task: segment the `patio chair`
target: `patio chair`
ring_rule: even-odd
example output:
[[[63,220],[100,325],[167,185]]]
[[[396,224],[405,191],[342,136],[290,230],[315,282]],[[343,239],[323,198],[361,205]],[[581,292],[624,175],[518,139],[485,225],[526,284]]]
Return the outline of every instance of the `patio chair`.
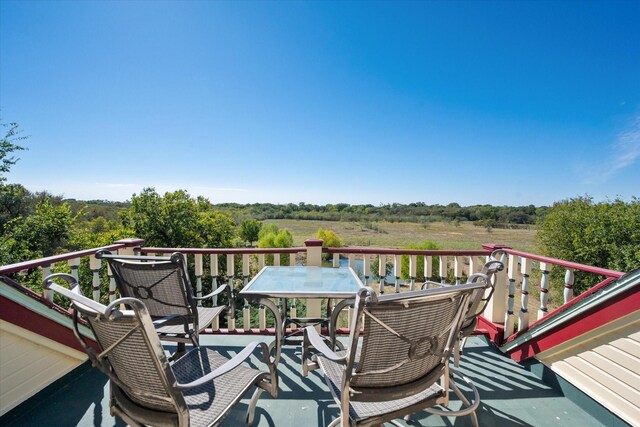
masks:
[[[197,297],[193,295],[193,288],[188,274],[184,255],[178,252],[174,253],[169,257],[115,255],[105,250],[97,252],[96,257],[107,261],[111,269],[117,287],[121,296],[139,299],[144,303],[153,320],[163,319],[168,316],[172,317],[156,329],[161,339],[177,343],[176,358],[185,352],[185,343],[191,342],[194,346],[198,346],[199,333],[211,324],[219,316],[227,310],[230,317],[234,317],[233,293],[227,284],[221,285],[205,296]],[[228,306],[215,305],[211,307],[198,306],[199,302],[210,300],[225,291],[228,295]]]
[[[335,401],[340,405],[340,415],[329,426],[368,426],[391,422],[395,425],[401,425],[393,420],[423,410],[441,415],[456,416],[471,414],[475,426],[477,422],[475,411],[479,404],[479,395],[471,382],[448,366],[452,347],[459,333],[472,293],[485,287],[486,283],[473,283],[459,286],[415,291],[379,296],[369,287],[361,289],[356,298],[346,351],[334,352],[312,326],[305,328],[302,353],[303,375],[320,367]],[[474,393],[474,402],[469,401],[449,378],[452,373],[461,376]],[[465,404],[457,412],[433,407],[437,405],[448,406],[450,387]],[[364,334],[360,330],[360,319],[362,319]]]
[[[503,250],[494,250],[490,256],[488,261],[484,264],[480,272],[469,276],[467,283],[485,282],[487,286],[485,290],[480,289],[476,291],[471,295],[469,303],[469,308],[462,325],[459,338],[456,342],[453,354],[454,356],[454,366],[458,367],[461,354],[463,353],[467,338],[473,334],[478,322],[478,316],[483,313],[494,292],[494,274],[504,269],[504,265],[506,254]],[[450,284],[430,281],[426,281],[421,288],[456,286]]]
[[[264,389],[273,396],[277,397],[277,371],[269,356],[267,343],[257,341],[250,344],[230,360],[208,347],[195,347],[170,365],[155,329],[156,324],[163,320],[153,322],[143,302],[133,298],[121,298],[106,306],[85,297],[74,277],[63,272],[45,277],[42,287],[55,291],[72,301],[74,333],[87,353],[92,364],[108,376],[110,381],[110,409],[112,415],[118,416],[130,425],[179,426],[209,426],[218,424],[247,391],[255,388],[247,413],[246,424],[252,424],[257,400]],[[256,348],[261,348],[266,370],[255,369],[243,362],[249,358]],[[88,341],[81,333],[79,327],[85,320],[95,336],[97,347]],[[54,282],[56,278],[67,282],[69,289]]]

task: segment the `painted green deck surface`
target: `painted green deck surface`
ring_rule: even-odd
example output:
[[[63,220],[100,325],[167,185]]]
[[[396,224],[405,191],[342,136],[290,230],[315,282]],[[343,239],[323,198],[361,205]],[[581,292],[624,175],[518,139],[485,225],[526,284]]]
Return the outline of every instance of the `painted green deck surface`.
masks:
[[[544,383],[533,374],[487,345],[482,338],[473,338],[468,342],[460,369],[478,386],[481,397],[481,404],[478,414],[481,426],[578,426],[583,427],[604,425],[560,393]],[[56,389],[38,395],[0,419],[3,426],[42,426],[46,425],[65,426],[124,426],[123,422],[110,415],[108,405],[108,383],[106,377],[94,368],[70,374],[70,380]],[[338,415],[338,410],[319,372],[312,372],[307,379],[301,376],[299,347],[286,347],[279,367],[280,379],[280,391],[277,399],[273,399],[264,392],[256,410],[256,425],[276,427],[325,426]],[[271,340],[271,337],[206,335],[201,337],[201,345],[215,345],[222,354],[232,355],[247,343],[255,339]],[[470,417],[448,418],[419,412],[406,424],[410,426],[471,426]],[[247,403],[247,398],[234,409],[224,422],[223,426],[243,426]],[[451,407],[456,407],[460,401],[454,400]]]

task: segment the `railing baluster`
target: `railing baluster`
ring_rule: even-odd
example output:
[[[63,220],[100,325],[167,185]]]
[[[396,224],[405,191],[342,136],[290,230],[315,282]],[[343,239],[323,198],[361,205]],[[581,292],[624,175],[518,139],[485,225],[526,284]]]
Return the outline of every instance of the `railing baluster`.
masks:
[[[380,294],[384,294],[384,286],[386,274],[386,255],[379,255],[379,269],[378,273],[380,278],[379,287],[379,292]]]
[[[100,280],[99,273],[101,264],[101,260],[96,258],[95,255],[90,255],[90,268],[93,274],[92,282],[93,296],[93,300],[100,302]]]
[[[116,300],[116,283],[109,263],[107,263],[107,273],[109,280],[109,301],[110,303]]]
[[[332,259],[332,267],[334,268],[338,268],[339,266],[339,258],[340,254],[336,253],[334,253]]]
[[[394,257],[394,263],[395,285],[395,292],[398,293],[400,292],[400,283],[399,283],[401,272],[401,255],[395,254]]]
[[[548,310],[547,305],[549,297],[549,269],[546,262],[541,262],[540,265],[541,274],[540,291],[540,307],[538,311],[538,319],[542,318],[547,315]]]
[[[246,286],[249,280],[250,272],[250,254],[246,253],[245,253],[243,254],[242,255],[242,263],[243,285]]]
[[[409,260],[409,267],[410,273],[409,271],[410,279],[410,291],[414,290],[416,276],[417,274],[417,255],[410,255]]]
[[[348,254],[348,266],[352,268],[353,269],[355,265],[355,254]]]
[[[565,275],[564,298],[564,303],[566,303],[573,299],[573,289],[575,277],[574,276],[574,270],[571,268],[567,268]]]
[[[441,283],[445,283],[447,275],[447,265],[448,261],[447,256],[440,256],[439,259],[439,275],[441,282]]]
[[[455,285],[459,285],[461,281],[462,272],[463,268],[461,259],[459,256],[455,256],[454,259],[454,267]]]
[[[425,281],[430,280],[433,274],[433,257],[431,256],[425,256],[424,259],[424,269]]]
[[[508,269],[509,290],[508,297],[508,306],[504,324],[504,338],[506,338],[513,334],[514,330],[515,322],[514,310],[515,294],[515,287],[517,263],[517,257],[509,254]]]
[[[276,253],[275,255],[274,253],[274,266],[280,266],[281,264],[281,258],[280,253]]]
[[[519,319],[518,332],[528,328],[529,324],[528,300],[529,298],[529,285],[531,270],[531,261],[527,258],[522,257],[521,262],[521,272],[523,276],[521,287],[521,306],[519,314]]]
[[[365,286],[369,286],[369,281],[371,274],[371,256],[368,254],[364,254],[363,257],[363,266],[364,284]]]
[[[259,255],[258,253],[258,269],[261,270],[265,265],[265,255],[264,253],[260,253]]]
[[[196,279],[196,291],[197,297],[202,297],[202,287],[203,265],[203,259],[202,254],[199,253],[194,256],[195,271]],[[198,300],[198,306],[202,306],[202,302]]]
[[[78,270],[80,262],[80,258],[73,258],[75,259],[68,260],[68,262],[67,263],[71,270],[71,274],[78,282]]]
[[[227,260],[227,283],[232,293],[234,289],[235,265],[235,254],[227,254],[226,258]],[[228,328],[230,331],[235,330],[235,319],[228,318]],[[219,329],[218,318],[216,318],[215,325],[215,330]]]
[[[41,267],[42,273],[42,279],[43,279],[51,274],[50,267],[50,265],[46,264],[48,265],[44,265]],[[47,301],[52,302],[53,302],[53,291],[45,289],[43,291],[43,296]]]

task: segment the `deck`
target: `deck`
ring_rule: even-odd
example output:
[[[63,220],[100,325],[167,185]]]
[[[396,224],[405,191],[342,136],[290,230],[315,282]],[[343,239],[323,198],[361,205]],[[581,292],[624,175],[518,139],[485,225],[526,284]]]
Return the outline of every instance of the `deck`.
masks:
[[[541,381],[536,375],[499,353],[482,338],[474,337],[467,344],[460,369],[478,386],[482,401],[478,414],[480,426],[577,426],[581,427],[615,425],[595,418],[559,391]],[[40,426],[45,425],[68,426],[125,426],[122,421],[110,415],[108,405],[108,382],[106,376],[85,364],[4,416],[0,420],[3,426]],[[280,380],[280,391],[277,399],[273,399],[265,392],[259,401],[256,413],[256,425],[274,427],[325,426],[338,415],[338,410],[319,372],[312,372],[307,379],[301,376],[299,347],[286,347],[283,352],[283,357],[279,366]],[[263,337],[232,335],[201,335],[201,345],[215,345],[221,353],[232,355],[248,342],[257,338],[269,340],[273,337]],[[415,414],[406,426],[471,426],[470,417],[446,418],[424,413]],[[237,406],[225,420],[223,426],[243,426],[247,399]],[[458,401],[454,400],[451,407],[456,407]]]

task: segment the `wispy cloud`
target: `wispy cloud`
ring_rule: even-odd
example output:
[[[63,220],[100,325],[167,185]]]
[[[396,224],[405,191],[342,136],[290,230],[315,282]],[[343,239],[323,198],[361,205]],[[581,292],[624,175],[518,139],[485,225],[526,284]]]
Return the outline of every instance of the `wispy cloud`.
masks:
[[[640,116],[638,116],[627,130],[619,134],[616,142],[614,145],[614,155],[611,163],[605,171],[606,176],[608,176],[635,163],[640,156]]]
[[[614,143],[610,146],[611,152],[607,159],[597,165],[593,165],[586,168],[581,168],[585,183],[601,182],[607,180],[622,170],[631,166],[637,162],[640,157],[640,114],[630,124],[626,129],[618,134]]]

